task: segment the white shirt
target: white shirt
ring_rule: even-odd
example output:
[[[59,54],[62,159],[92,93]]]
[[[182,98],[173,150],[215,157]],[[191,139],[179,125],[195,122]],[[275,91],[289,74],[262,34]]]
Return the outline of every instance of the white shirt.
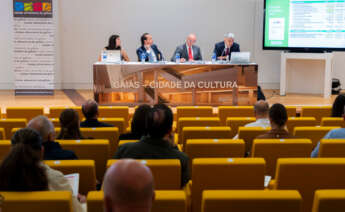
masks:
[[[269,119],[265,118],[261,119],[257,119],[256,121],[245,125],[244,127],[271,127]],[[238,139],[238,134],[233,138],[234,139]]]
[[[145,51],[149,54],[151,54],[152,52],[153,62],[157,62],[157,59],[155,53],[151,47],[147,50]]]

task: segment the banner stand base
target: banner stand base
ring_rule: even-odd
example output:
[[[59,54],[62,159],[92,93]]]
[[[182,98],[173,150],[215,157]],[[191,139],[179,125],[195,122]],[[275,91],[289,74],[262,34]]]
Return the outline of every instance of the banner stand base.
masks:
[[[33,95],[38,96],[53,96],[54,94],[54,90],[49,90],[39,89],[41,90],[35,89],[31,89],[33,90],[27,89],[16,89],[15,92],[15,96],[29,96]]]

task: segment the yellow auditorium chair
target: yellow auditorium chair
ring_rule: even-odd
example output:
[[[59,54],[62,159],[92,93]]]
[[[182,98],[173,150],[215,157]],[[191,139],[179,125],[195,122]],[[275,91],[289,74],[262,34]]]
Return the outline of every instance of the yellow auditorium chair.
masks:
[[[192,201],[192,212],[201,212],[202,194],[203,190],[229,190],[233,189],[238,190],[244,190],[249,189],[260,190],[264,189],[264,183],[265,161],[261,158],[216,158],[218,159],[210,158],[198,158],[193,160],[191,189]]]
[[[315,126],[319,125],[314,117],[289,117],[287,122],[286,125],[289,133],[290,132],[292,134],[295,127]]]
[[[331,116],[332,106],[303,106],[301,112],[301,117],[315,117],[315,118],[319,125],[320,122],[321,124],[321,119],[324,117],[329,117]]]
[[[227,118],[232,117],[254,117],[254,107],[252,106],[219,106],[218,109],[218,114],[222,125],[226,125]]]
[[[302,138],[309,139],[311,140],[313,144],[313,148],[315,148],[315,147],[320,140],[330,131],[330,130],[335,129],[340,127],[296,127],[295,126],[293,135],[297,138]]]
[[[254,139],[260,135],[264,134],[270,130],[270,128],[258,127],[240,127],[239,130],[238,135],[239,139],[243,139],[245,143],[245,152],[251,152],[252,144]]]
[[[0,207],[0,211],[7,212],[12,212],[27,211],[31,212],[35,211],[46,212],[73,212],[72,203],[72,196],[71,192],[67,191],[39,191],[35,192],[0,192],[1,203]]]
[[[296,117],[297,107],[295,106],[285,106],[287,113],[288,117]]]
[[[338,126],[342,128],[345,128],[345,123],[344,118],[340,117],[323,117],[321,122],[321,126]]]
[[[184,127],[182,131],[182,140],[179,140],[179,143],[183,145],[182,147],[183,151],[185,151],[186,141],[189,139],[231,139],[231,128],[229,127],[211,127],[208,126],[204,127]]]
[[[60,171],[65,175],[77,173],[79,173],[79,193],[83,194],[87,194],[87,192],[91,191],[96,190],[96,178],[95,165],[95,161],[91,160],[51,160],[49,161],[44,161],[45,165],[46,164],[53,169]]]
[[[98,140],[94,139],[96,140],[58,140],[56,141],[60,144],[63,149],[74,151],[78,158],[78,159],[85,160],[94,160],[95,162],[97,180],[102,181],[104,174],[106,170],[106,164],[109,157],[108,158],[109,152],[109,141],[107,140]]]
[[[127,124],[125,122],[124,118],[99,118],[98,120],[101,122],[103,122],[113,125],[113,126],[118,128],[119,129],[119,133],[121,134],[126,133],[126,128]]]
[[[138,140],[120,140],[118,146],[118,147],[124,144],[129,143],[134,143],[140,141]]]
[[[129,120],[129,107],[127,106],[99,106],[99,117],[102,118],[123,118],[124,120],[125,126],[125,130],[128,126]]]
[[[151,212],[187,212],[187,206],[186,195],[184,191],[180,190],[155,190],[155,198],[152,207]],[[104,211],[104,195],[102,191],[93,191],[88,193],[87,200],[87,206],[88,212],[97,212]]]
[[[177,122],[181,117],[213,117],[213,108],[210,106],[180,106],[176,107],[176,118]]]
[[[4,140],[5,138],[5,130],[2,128],[0,128],[0,140]],[[12,136],[11,135],[11,137],[12,137]]]
[[[59,118],[62,111],[64,111],[66,109],[72,109],[78,112],[79,118],[81,120],[82,120],[84,116],[82,112],[81,106],[58,106],[54,107],[50,107],[49,110],[49,118]]]
[[[339,190],[333,189],[335,190],[317,190],[315,193],[314,199],[313,208],[312,212],[344,212],[345,210],[345,190]]]
[[[160,190],[174,190],[181,189],[181,165],[180,160],[176,159],[150,159],[146,160],[137,160],[140,162],[144,164],[149,167],[152,172],[155,182],[155,189]],[[108,160],[107,167],[108,168],[113,164],[117,162],[119,160]]]
[[[301,195],[303,200],[302,207],[302,212],[310,212],[313,204],[314,192],[319,189],[345,189],[345,162],[344,158],[290,158],[288,159],[278,159],[276,175],[276,181],[273,186],[274,189],[279,190],[298,190]]]
[[[310,157],[312,150],[312,142],[308,139],[255,139],[253,142],[252,157],[257,158],[264,158],[266,162],[266,170],[265,174],[271,176],[273,179],[275,176],[275,172],[277,160],[280,158],[297,158]]]
[[[11,132],[13,128],[22,128],[26,127],[27,123],[26,119],[0,119],[0,128],[3,128],[5,131],[5,138],[7,139],[11,139]]]
[[[7,107],[6,110],[6,118],[23,118],[29,121],[33,118],[40,115],[44,115],[44,108],[42,107]]]
[[[233,137],[238,134],[238,130],[240,126],[241,127],[245,126],[245,125],[256,121],[256,118],[254,117],[230,117],[226,119],[226,126],[229,126],[232,130],[232,137]]]
[[[11,147],[11,142],[8,140],[0,140],[0,161],[2,161],[7,155],[10,151]]]
[[[207,190],[203,192],[202,203],[202,212],[207,212],[228,211],[245,212],[300,212],[301,210],[302,199],[300,194],[296,190],[286,191],[254,190],[227,190],[223,191],[219,190]]]
[[[59,118],[49,118],[49,119],[53,124],[55,128],[59,128],[61,126],[60,123]]]
[[[192,164],[193,159],[198,158],[224,158],[228,157],[237,158],[244,157],[244,150],[245,148],[244,141],[239,139],[238,140],[226,139],[188,139],[186,145],[186,149],[185,153],[189,156],[189,166],[191,170]]]
[[[320,141],[319,156],[319,157],[326,158],[345,158],[345,139],[323,139]]]

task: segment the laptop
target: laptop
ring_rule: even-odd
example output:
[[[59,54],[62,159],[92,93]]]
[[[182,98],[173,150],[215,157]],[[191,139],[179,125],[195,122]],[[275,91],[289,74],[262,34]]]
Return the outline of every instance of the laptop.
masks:
[[[231,54],[231,58],[230,63],[237,64],[245,64],[250,63],[250,52],[232,52]]]
[[[121,62],[121,51],[119,50],[106,50],[102,51],[102,62]]]

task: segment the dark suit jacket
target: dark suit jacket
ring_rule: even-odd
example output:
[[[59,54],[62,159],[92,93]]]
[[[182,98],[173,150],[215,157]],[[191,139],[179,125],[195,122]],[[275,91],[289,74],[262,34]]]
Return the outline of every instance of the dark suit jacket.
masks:
[[[221,56],[225,56],[226,51],[225,46],[225,44],[223,40],[222,42],[220,42],[215,44],[214,53],[216,53],[217,58]],[[229,60],[231,60],[231,53],[234,52],[240,52],[240,48],[239,44],[238,44],[234,42],[232,47],[230,49]]]
[[[88,119],[80,123],[80,127],[90,128],[103,127],[115,127],[112,125],[107,123],[101,122],[100,122],[96,119],[89,119],[88,121]]]
[[[149,55],[146,51],[145,47],[143,46],[142,46],[138,48],[136,52],[138,57],[138,61],[141,61],[141,56],[143,52],[145,55],[145,61],[148,62],[149,60]],[[154,52],[155,55],[157,59],[157,61],[160,61],[164,59],[163,56],[163,55],[156,45],[154,43],[151,47]]]
[[[187,62],[189,58],[188,50],[186,44],[184,44],[182,45],[177,47],[171,59],[171,61],[176,61],[176,53],[178,53],[180,54],[180,58],[184,58]],[[192,45],[193,55],[193,59],[196,60],[202,60],[202,56],[201,51],[199,47],[195,45]]]
[[[127,143],[119,146],[116,154],[114,157],[116,159],[126,158],[141,159],[179,159],[181,163],[181,168],[182,172],[181,179],[182,187],[187,184],[190,179],[189,172],[188,164],[189,158],[185,153],[181,152],[176,148],[172,147],[167,141],[159,139],[153,139],[145,135],[139,142],[131,143]]]
[[[46,141],[48,142],[43,142],[44,152],[44,160],[71,160],[78,159],[74,152],[69,150],[63,150],[59,143],[51,141]]]

